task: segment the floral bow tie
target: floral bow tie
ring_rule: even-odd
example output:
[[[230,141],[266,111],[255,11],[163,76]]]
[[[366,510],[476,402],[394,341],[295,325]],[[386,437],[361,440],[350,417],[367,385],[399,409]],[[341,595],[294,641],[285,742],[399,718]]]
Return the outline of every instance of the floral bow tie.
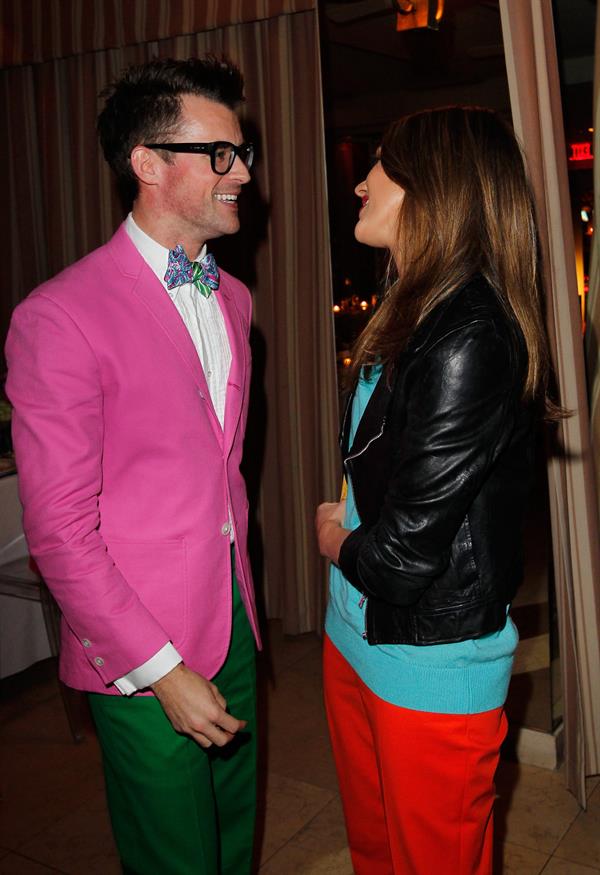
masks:
[[[213,290],[217,290],[219,286],[219,271],[214,256],[209,253],[198,262],[191,262],[185,252],[182,245],[178,244],[175,248],[169,251],[168,265],[164,280],[169,290],[191,282],[205,298],[209,298]]]

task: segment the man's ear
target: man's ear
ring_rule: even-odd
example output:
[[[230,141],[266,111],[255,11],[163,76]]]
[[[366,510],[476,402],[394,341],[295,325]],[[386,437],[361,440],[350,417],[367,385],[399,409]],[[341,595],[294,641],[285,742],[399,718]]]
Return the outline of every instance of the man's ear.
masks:
[[[155,152],[141,145],[136,145],[132,151],[130,158],[132,169],[140,183],[148,185],[155,185],[159,183],[162,173],[164,162],[162,158]]]

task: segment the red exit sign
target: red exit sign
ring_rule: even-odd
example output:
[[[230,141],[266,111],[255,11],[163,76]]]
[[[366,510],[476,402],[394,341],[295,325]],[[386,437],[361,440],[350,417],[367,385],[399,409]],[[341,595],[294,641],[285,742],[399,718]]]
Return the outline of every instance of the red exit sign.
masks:
[[[588,141],[584,142],[569,143],[570,153],[569,160],[572,162],[589,162],[593,161],[592,146],[591,142]]]

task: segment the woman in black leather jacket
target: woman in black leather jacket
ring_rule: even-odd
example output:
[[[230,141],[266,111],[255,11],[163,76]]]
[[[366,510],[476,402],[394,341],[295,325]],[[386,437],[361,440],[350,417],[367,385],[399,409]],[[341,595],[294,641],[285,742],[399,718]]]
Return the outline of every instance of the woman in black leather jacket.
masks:
[[[521,519],[530,480],[534,421],[546,405],[548,359],[540,309],[536,238],[532,203],[521,153],[512,133],[493,112],[475,108],[453,107],[412,115],[395,123],[385,135],[376,165],[355,191],[362,200],[355,236],[364,244],[387,248],[396,277],[354,348],[352,386],[342,426],[341,445],[348,495],[340,502],[321,505],[316,513],[320,553],[333,560],[324,657],[326,705],[354,869],[360,875],[489,875],[491,868],[493,777],[507,726],[503,710],[518,635],[507,611],[522,576]]]

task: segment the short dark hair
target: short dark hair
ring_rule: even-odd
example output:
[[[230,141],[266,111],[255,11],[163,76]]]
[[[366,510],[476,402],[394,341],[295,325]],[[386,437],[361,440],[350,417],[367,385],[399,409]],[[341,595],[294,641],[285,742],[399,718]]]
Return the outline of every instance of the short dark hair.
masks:
[[[156,59],[144,64],[129,67],[120,78],[105,88],[99,96],[105,99],[105,104],[97,119],[97,130],[104,157],[114,172],[123,195],[130,202],[138,195],[138,180],[131,166],[130,155],[136,145],[146,142],[156,142],[176,131],[180,117],[182,96],[189,94],[202,96],[235,110],[243,101],[243,77],[238,67],[226,58],[219,59],[211,54],[203,58],[190,58],[186,60]]]

